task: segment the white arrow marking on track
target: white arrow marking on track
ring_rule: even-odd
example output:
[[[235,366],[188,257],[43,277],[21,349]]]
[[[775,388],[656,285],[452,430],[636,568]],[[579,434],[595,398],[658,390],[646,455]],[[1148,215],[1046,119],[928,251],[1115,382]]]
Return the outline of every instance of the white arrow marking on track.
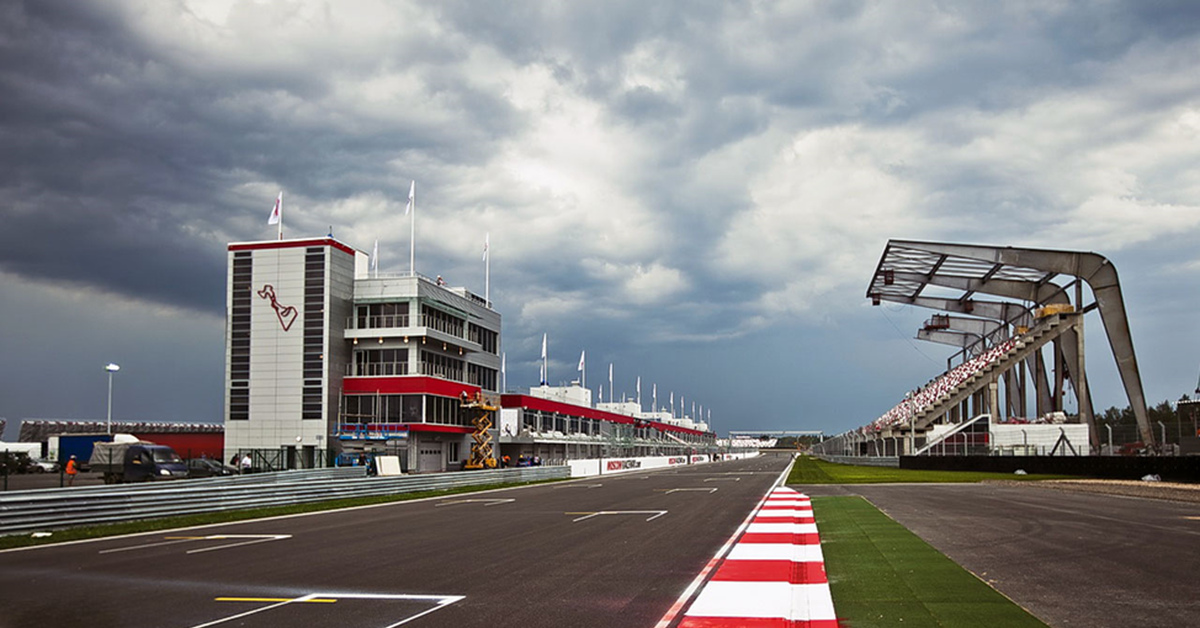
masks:
[[[515,499],[510,498],[508,499],[466,499],[442,502],[438,503],[435,507],[440,507],[446,505],[450,505],[466,503],[484,503],[486,507],[505,503],[515,502]]]
[[[645,520],[650,521],[666,514],[668,511],[663,510],[661,511],[604,511],[588,513],[565,513],[568,514],[585,514],[585,516],[574,519],[573,522],[577,522],[601,515],[611,515],[634,514],[640,515],[651,514],[653,515]]]

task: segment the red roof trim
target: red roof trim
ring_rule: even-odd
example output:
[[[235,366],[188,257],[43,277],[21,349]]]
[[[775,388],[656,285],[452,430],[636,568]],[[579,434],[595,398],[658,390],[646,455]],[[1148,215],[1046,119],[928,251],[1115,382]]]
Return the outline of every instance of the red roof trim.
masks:
[[[343,393],[348,394],[429,394],[457,398],[464,392],[471,396],[480,391],[480,387],[426,376],[405,376],[401,377],[347,377],[343,379]]]
[[[501,406],[505,408],[525,408],[550,412],[555,412],[566,415],[625,424],[633,424],[638,420],[630,416],[526,395],[514,394],[509,394],[501,396]],[[650,421],[650,427],[661,431],[665,431],[698,435],[708,434],[701,431],[668,424],[656,421]]]
[[[287,248],[301,248],[313,246],[330,246],[353,256],[357,252],[352,248],[334,239],[326,237],[296,240],[284,240],[228,244],[228,251],[263,250]]]

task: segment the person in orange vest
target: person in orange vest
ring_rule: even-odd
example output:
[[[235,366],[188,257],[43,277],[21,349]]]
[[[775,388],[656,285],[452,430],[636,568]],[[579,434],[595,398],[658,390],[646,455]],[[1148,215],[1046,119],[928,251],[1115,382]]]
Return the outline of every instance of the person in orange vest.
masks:
[[[73,483],[78,472],[78,467],[75,455],[71,455],[66,466],[67,484],[69,486],[73,486]]]

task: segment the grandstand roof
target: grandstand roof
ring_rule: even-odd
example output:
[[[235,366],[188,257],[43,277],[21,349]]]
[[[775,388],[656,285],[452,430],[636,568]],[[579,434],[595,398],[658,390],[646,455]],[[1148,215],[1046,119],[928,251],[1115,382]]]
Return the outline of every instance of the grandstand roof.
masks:
[[[1001,261],[991,254],[996,248],[896,240],[889,240],[867,290],[867,298],[907,302],[921,295],[931,282],[945,288],[947,282],[934,280],[938,278],[965,280],[977,282],[1003,281],[1024,282],[1040,285],[1050,282],[1059,273]],[[975,290],[963,287],[962,299],[969,298]]]

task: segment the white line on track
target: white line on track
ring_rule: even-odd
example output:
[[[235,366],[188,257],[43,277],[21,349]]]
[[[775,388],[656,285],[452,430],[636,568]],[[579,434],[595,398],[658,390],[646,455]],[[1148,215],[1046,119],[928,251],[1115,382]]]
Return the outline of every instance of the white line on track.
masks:
[[[648,510],[646,511],[603,511],[588,513],[565,513],[568,514],[584,514],[585,516],[574,519],[573,522],[578,522],[598,516],[607,515],[619,515],[632,514],[641,515],[650,514],[653,515],[645,520],[649,522],[670,512],[665,510],[658,511]]]
[[[466,499],[447,501],[436,504],[437,507],[467,503],[484,503],[486,507],[506,503],[515,502],[515,499],[500,499]]]
[[[187,551],[186,554],[192,554],[252,544],[287,539],[292,535],[262,535],[228,534],[226,535],[216,535],[185,537],[165,537],[165,541],[118,548],[114,548],[100,551],[99,554],[106,554],[157,547],[183,543],[214,540],[247,539],[241,542],[197,549]]]
[[[705,492],[711,494],[716,492],[720,489],[713,487],[715,488],[682,488],[670,489],[665,491],[666,494],[670,494],[676,492]]]
[[[379,600],[427,601],[433,603],[433,607],[381,628],[395,628],[413,621],[423,616],[462,600],[465,596],[455,595],[379,594],[331,593],[311,593],[297,598],[285,600],[256,609],[193,626],[190,628],[206,628],[222,624],[291,604],[307,602],[318,598]]]

